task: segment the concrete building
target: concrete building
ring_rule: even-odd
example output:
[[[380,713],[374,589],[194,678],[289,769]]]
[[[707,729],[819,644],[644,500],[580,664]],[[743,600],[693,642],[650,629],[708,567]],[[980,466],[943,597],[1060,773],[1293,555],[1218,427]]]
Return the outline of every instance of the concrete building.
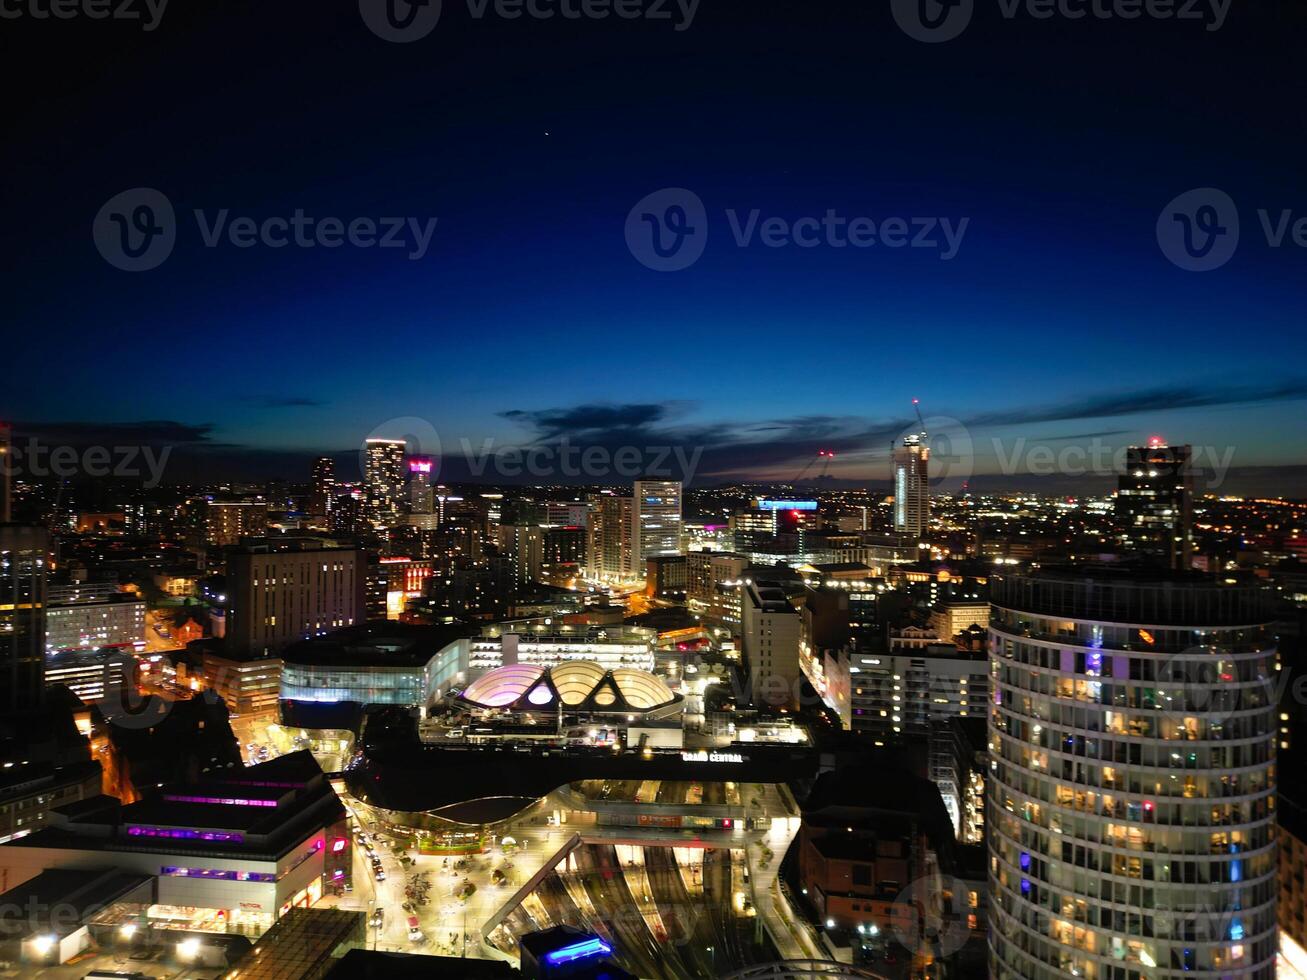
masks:
[[[752,703],[756,705],[788,706],[797,705],[802,674],[800,662],[801,617],[782,589],[767,581],[746,582],[741,595],[742,653],[749,672]]]
[[[279,657],[246,655],[227,652],[225,646],[216,645],[202,651],[202,672],[206,686],[224,700],[232,714],[246,715],[275,712],[279,702],[282,662]]]
[[[135,594],[120,592],[110,583],[50,586],[46,611],[46,656],[69,651],[88,651],[108,647],[136,649],[144,647],[146,602]]]
[[[6,523],[0,525],[0,709],[9,714],[38,710],[44,702],[44,666],[49,538],[44,528]]]
[[[329,520],[336,491],[335,469],[333,457],[324,456],[316,459],[313,465],[309,507],[309,513]]]
[[[686,554],[686,601],[690,611],[709,623],[729,626],[738,631],[740,621],[739,612],[740,584],[749,562],[747,556],[731,552],[693,551]]]
[[[1147,447],[1128,447],[1125,472],[1119,476],[1115,508],[1117,543],[1126,553],[1144,556],[1178,570],[1189,570],[1193,556],[1192,497],[1190,482],[1190,463],[1192,452],[1190,445],[1169,446],[1159,439],[1152,439]]]
[[[289,643],[355,624],[363,617],[365,572],[362,552],[357,548],[341,546],[327,539],[250,539],[230,554],[227,566],[228,614],[226,618],[226,642],[233,653],[274,653]]]
[[[224,547],[237,544],[243,537],[261,536],[268,532],[268,510],[266,501],[257,499],[237,501],[210,501],[207,506],[206,523],[206,542],[213,547]]]
[[[633,483],[633,517],[636,539],[635,565],[638,572],[643,572],[647,559],[659,556],[681,554],[682,486],[679,481],[655,480],[644,480]]]
[[[0,847],[0,867],[12,888],[50,869],[108,870],[157,876],[157,896],[145,913],[147,926],[159,922],[174,928],[261,934],[290,909],[315,904],[329,887],[350,880],[351,846],[345,810],[307,749],[254,766],[213,773],[200,782],[165,785],[142,801],[126,805],[109,796],[92,797],[51,811],[47,827]]]
[[[1071,976],[1273,978],[1277,947],[1275,807],[1276,705],[1267,685],[1276,668],[1271,605],[1264,587],[1160,570],[1150,573],[1100,566],[1007,575],[992,580],[990,758],[986,814],[990,861],[990,977],[1042,980]]]
[[[929,618],[929,626],[941,642],[947,643],[952,641],[954,637],[965,632],[970,626],[988,627],[990,611],[988,602],[978,601],[946,602],[933,610]]]
[[[598,493],[592,497],[587,542],[587,578],[597,582],[628,582],[637,579],[636,561],[635,504],[632,498]]]

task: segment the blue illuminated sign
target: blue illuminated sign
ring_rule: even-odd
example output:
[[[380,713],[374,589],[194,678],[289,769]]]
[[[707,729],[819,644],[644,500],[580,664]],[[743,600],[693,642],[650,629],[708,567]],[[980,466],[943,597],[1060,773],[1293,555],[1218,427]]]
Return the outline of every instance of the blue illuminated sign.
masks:
[[[814,500],[793,501],[785,500],[758,500],[758,506],[759,510],[780,510],[813,511],[818,510],[818,502]]]
[[[590,958],[610,955],[613,949],[600,938],[591,938],[559,949],[545,955],[544,962],[549,965],[554,966]]]

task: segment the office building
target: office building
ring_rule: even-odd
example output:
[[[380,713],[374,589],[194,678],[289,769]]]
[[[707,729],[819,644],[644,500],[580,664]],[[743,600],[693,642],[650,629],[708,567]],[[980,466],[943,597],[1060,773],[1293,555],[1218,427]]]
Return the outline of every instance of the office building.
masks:
[[[990,758],[986,818],[990,858],[990,977],[1028,980],[1079,977],[1274,978],[1276,953],[1275,741],[1277,708],[1270,687],[1276,656],[1267,591],[1254,583],[1225,583],[1159,569],[1150,574],[1100,566],[1007,575],[992,580]]]
[[[748,669],[752,704],[784,707],[798,704],[802,672],[800,663],[801,617],[778,585],[763,581],[745,582],[741,595],[742,651]]]
[[[232,715],[249,715],[276,711],[278,706],[282,661],[277,656],[261,656],[243,655],[227,651],[224,645],[215,645],[202,651],[202,671],[206,687],[222,698]]]
[[[319,538],[254,539],[231,551],[227,565],[227,593],[226,642],[233,653],[275,653],[289,643],[357,623],[363,615],[365,570],[362,551]]]
[[[749,564],[747,556],[731,552],[693,551],[686,554],[686,599],[689,610],[707,622],[739,629],[740,588],[744,573]]]
[[[120,699],[129,686],[137,684],[138,668],[136,659],[128,653],[113,649],[97,649],[89,650],[72,649],[47,655],[45,673],[47,686],[61,685],[66,687],[86,705],[108,700]]]
[[[646,480],[635,482],[633,492],[633,517],[637,550],[634,557],[637,573],[642,575],[647,558],[679,554],[682,518],[682,485],[679,481]]]
[[[587,524],[591,505],[584,501],[547,501],[544,505],[543,523],[554,525],[583,527]]]
[[[646,559],[645,588],[647,596],[675,598],[685,594],[687,583],[687,564],[686,557],[682,555],[665,555]]]
[[[1191,565],[1193,553],[1192,507],[1190,481],[1191,446],[1169,446],[1159,439],[1151,439],[1147,447],[1128,447],[1125,472],[1119,476],[1115,508],[1117,543],[1127,554],[1140,555],[1178,570],[1187,570]]]
[[[268,510],[266,500],[256,499],[236,501],[210,501],[207,506],[206,527],[206,539],[208,544],[217,547],[236,545],[241,538],[261,536],[267,532]]]
[[[510,583],[515,587],[539,580],[544,559],[545,530],[538,525],[501,524],[498,529],[498,545],[500,554],[508,561]]]
[[[901,444],[892,450],[894,503],[893,510],[894,530],[899,533],[920,537],[925,534],[929,526],[930,510],[929,483],[929,448],[924,444],[920,435],[911,434],[904,437]]]
[[[406,444],[404,440],[368,439],[365,448],[365,466],[366,516],[374,528],[381,529],[393,526],[399,522],[404,502],[404,483]]]
[[[313,465],[309,509],[310,514],[329,519],[332,509],[332,505],[336,491],[335,469],[333,457],[324,456],[316,459]]]
[[[433,456],[416,456],[408,456],[409,486],[409,510],[411,515],[427,515],[436,516],[435,495],[432,479],[437,462]]]
[[[57,767],[49,762],[18,760],[0,769],[0,845],[43,828],[51,809],[101,794],[102,771],[100,762],[88,760]]]
[[[929,626],[941,642],[947,643],[973,626],[988,627],[990,610],[988,601],[953,601],[944,603],[932,610],[929,620]]]
[[[51,655],[68,651],[83,651],[111,647],[133,650],[144,649],[146,603],[134,593],[119,592],[112,583],[82,584],[70,586],[49,586],[46,611],[46,654]]]
[[[38,710],[44,702],[44,667],[49,537],[44,528],[5,523],[0,525],[0,709],[9,714]]]
[[[587,542],[587,577],[596,582],[626,582],[636,578],[635,556],[634,499],[605,493],[592,496]]]

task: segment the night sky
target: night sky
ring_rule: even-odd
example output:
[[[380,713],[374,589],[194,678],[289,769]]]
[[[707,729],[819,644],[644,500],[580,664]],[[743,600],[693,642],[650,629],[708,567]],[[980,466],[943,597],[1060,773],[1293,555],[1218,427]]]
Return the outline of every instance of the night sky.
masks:
[[[425,418],[438,433],[451,476],[462,444],[524,445],[566,437],[584,445],[703,445],[697,481],[792,478],[819,447],[838,449],[835,476],[884,481],[888,445],[910,422],[914,396],[937,427],[970,436],[976,475],[996,474],[994,442],[1127,444],[1153,435],[1234,451],[1231,488],[1304,496],[1307,450],[1304,306],[1307,248],[1266,243],[1257,209],[1305,218],[1303,4],[1236,0],[1219,31],[1193,21],[1003,18],[999,0],[979,0],[968,30],[948,43],[922,44],[897,27],[888,2],[701,2],[687,30],[673,1],[670,21],[474,18],[465,0],[445,0],[437,28],[413,44],[385,43],[366,28],[357,3],[300,0],[172,4],[151,32],[124,21],[5,19],[8,163],[4,220],[6,372],[0,416],[46,438],[180,444],[212,474],[306,476],[305,456],[351,450],[394,418]],[[289,217],[297,208],[314,217],[438,219],[427,254],[413,262],[404,249],[205,246],[193,213]],[[956,256],[916,248],[736,247],[726,210],[794,219],[811,215],[968,219]],[[1237,203],[1242,238],[1228,265],[1202,273],[1180,270],[1160,250],[1154,229],[1166,202],[1196,187],[1220,188]],[[92,241],[95,216],[115,194],[140,186],[162,190],[178,213],[176,248],[160,267],[132,274],[110,266]],[[682,272],[651,271],[627,250],[623,225],[639,199],[668,186],[693,190],[708,209],[704,256]]]

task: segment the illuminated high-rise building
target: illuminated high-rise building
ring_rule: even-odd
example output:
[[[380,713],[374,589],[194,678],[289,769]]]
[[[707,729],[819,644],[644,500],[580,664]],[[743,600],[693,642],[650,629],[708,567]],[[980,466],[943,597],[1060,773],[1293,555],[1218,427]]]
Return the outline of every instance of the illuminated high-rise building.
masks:
[[[904,437],[902,445],[893,449],[894,493],[894,530],[919,537],[925,534],[929,524],[930,509],[928,468],[930,451],[919,434],[911,434]]]
[[[1187,570],[1191,565],[1193,550],[1190,474],[1191,446],[1169,446],[1159,438],[1152,438],[1147,447],[1128,447],[1125,472],[1119,476],[1115,507],[1117,543],[1126,552],[1145,556],[1179,570]]]
[[[682,486],[679,481],[645,480],[634,482],[633,498],[636,553],[633,560],[638,571],[643,574],[645,560],[649,558],[680,553],[680,539],[682,519]]]
[[[431,456],[408,456],[410,514],[431,515],[435,512],[435,497],[432,482],[432,477],[435,467],[435,459]]]
[[[309,509],[312,514],[326,518],[330,516],[336,486],[334,460],[327,455],[316,459],[313,465],[312,476],[312,483]]]
[[[1117,566],[1045,570],[991,578],[989,771],[988,793],[990,977],[1002,980],[1053,980],[1057,978],[1274,978],[1277,945],[1276,752],[1275,648],[1272,595],[1253,583],[1225,582],[1163,569],[1133,571]]]
[[[44,681],[47,581],[49,558],[49,536],[44,528],[6,523],[0,525],[0,706],[4,713],[18,713],[39,709],[44,701]]]
[[[256,537],[264,535],[267,531],[268,503],[261,498],[251,500],[231,501],[210,501],[207,506],[206,521],[206,537],[209,544],[220,547],[237,544],[242,537]]]
[[[628,581],[635,578],[635,550],[634,499],[605,493],[592,496],[586,551],[587,557],[587,576],[592,580],[605,582]]]
[[[380,439],[367,439],[365,465],[366,509],[369,520],[378,528],[390,527],[398,523],[404,498],[404,480],[406,444],[404,440]]]

